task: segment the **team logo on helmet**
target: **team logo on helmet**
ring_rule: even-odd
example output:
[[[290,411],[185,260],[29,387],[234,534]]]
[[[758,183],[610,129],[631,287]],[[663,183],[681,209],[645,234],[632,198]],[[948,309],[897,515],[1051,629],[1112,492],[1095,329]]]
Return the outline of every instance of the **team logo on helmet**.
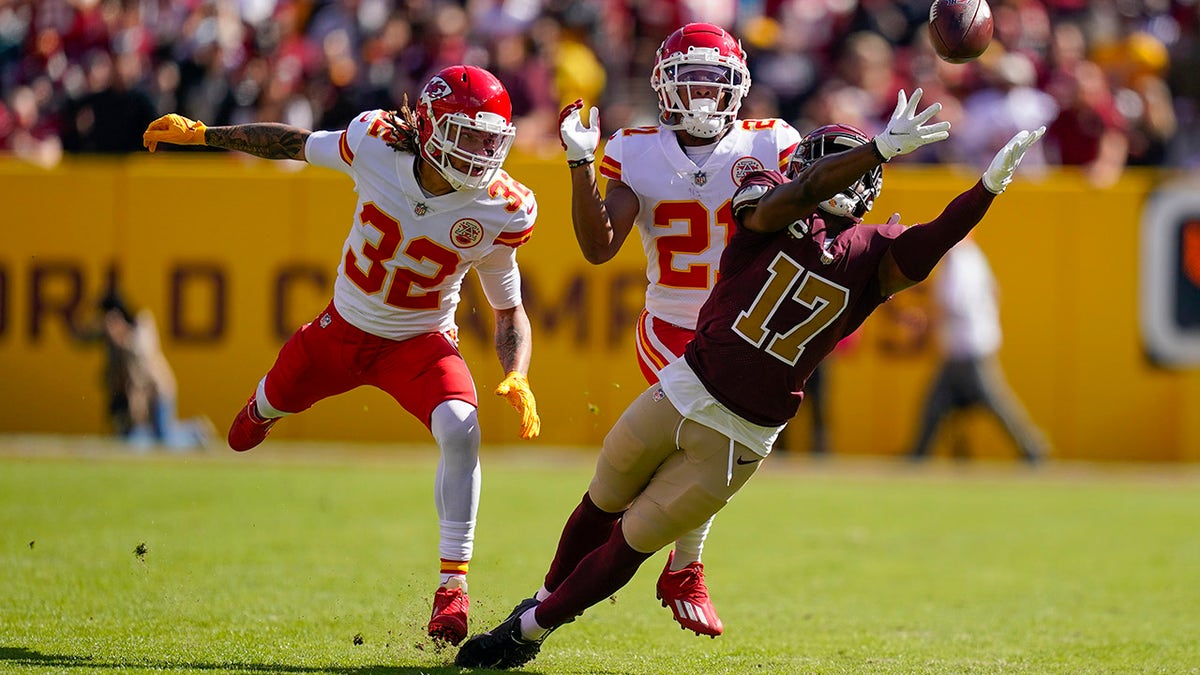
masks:
[[[445,98],[453,93],[453,91],[449,84],[440,76],[434,76],[427,84],[422,94],[422,99],[428,102],[439,100]]]
[[[469,218],[464,218],[455,222],[452,226],[450,231],[451,239],[456,246],[460,248],[470,248],[480,243],[483,237],[483,227],[477,220]]]
[[[764,170],[764,166],[757,158],[747,156],[739,159],[731,166],[731,176],[735,185],[740,186],[747,176],[752,172]]]

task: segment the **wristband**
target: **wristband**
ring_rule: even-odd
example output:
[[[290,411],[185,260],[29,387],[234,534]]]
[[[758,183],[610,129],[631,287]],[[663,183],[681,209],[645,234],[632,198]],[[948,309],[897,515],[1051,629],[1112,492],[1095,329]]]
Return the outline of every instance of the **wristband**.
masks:
[[[880,149],[876,140],[872,139],[871,145],[875,155],[880,161],[882,163],[888,163],[889,159],[885,157]]]
[[[568,167],[572,169],[577,168],[581,166],[589,165],[594,163],[594,156],[590,156],[575,160],[568,160],[567,163]]]

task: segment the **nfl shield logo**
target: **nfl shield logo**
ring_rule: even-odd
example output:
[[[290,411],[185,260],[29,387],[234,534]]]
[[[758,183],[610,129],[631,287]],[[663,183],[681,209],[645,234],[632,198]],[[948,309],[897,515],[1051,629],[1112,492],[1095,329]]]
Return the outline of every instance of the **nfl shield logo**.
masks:
[[[414,204],[413,208],[415,215],[419,216],[423,216],[427,214],[429,210],[429,208],[427,204],[423,202],[418,202]]]
[[[330,314],[326,313],[320,318],[319,322],[319,326],[323,329],[328,327],[331,323],[332,319]]]
[[[699,171],[694,174],[694,178],[693,178],[695,185],[703,187],[707,182],[707,174],[703,171]]]

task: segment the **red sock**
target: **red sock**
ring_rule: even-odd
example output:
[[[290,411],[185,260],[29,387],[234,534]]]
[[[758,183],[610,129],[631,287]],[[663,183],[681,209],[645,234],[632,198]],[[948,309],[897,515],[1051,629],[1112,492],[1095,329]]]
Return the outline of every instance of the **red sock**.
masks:
[[[620,527],[611,528],[609,537],[601,546],[585,556],[549,597],[536,607],[534,617],[538,625],[550,629],[569,622],[589,608],[609,597],[632,579],[640,565],[653,554],[635,551],[626,541]]]
[[[546,575],[544,583],[546,590],[553,592],[576,567],[583,558],[600,546],[608,539],[621,514],[605,512],[595,505],[586,492],[581,502],[569,518],[563,529],[555,556]]]

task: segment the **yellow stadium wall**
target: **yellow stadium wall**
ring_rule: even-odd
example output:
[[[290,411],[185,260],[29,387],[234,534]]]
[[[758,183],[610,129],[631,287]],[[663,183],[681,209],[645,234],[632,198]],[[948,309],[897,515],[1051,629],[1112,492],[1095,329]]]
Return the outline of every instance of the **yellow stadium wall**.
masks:
[[[179,380],[181,416],[208,415],[222,430],[272,362],[282,340],[326,305],[355,198],[348,178],[332,171],[224,156],[176,155],[73,162],[49,171],[0,159],[0,374],[0,432],[106,433],[100,346],[75,340],[65,319],[76,306],[79,318],[88,318],[110,275],[117,276],[131,303],[156,313],[165,350]],[[1161,177],[1155,173],[1130,173],[1113,189],[1093,191],[1075,174],[1064,173],[1016,185],[994,207],[976,235],[990,257],[1001,286],[1005,341],[1000,357],[1010,383],[1063,459],[1200,460],[1200,371],[1155,369],[1143,357],[1137,325],[1138,225],[1144,201]],[[631,344],[644,286],[643,259],[635,241],[604,267],[589,266],[578,252],[569,219],[568,173],[559,163],[514,157],[507,169],[538,194],[541,216],[533,240],[519,252],[536,344],[531,378],[544,423],[540,444],[597,446],[623,407],[643,386]],[[897,454],[910,442],[934,359],[934,344],[913,338],[899,318],[904,308],[926,302],[919,286],[897,298],[868,321],[856,346],[832,361],[829,378],[832,443],[838,454]],[[426,443],[427,431],[382,393],[364,389],[325,402],[277,427],[274,438]],[[489,444],[518,442],[516,413],[489,392],[502,376],[491,345],[491,314],[472,276],[459,315],[463,350],[479,386],[484,442]],[[933,218],[950,198],[972,183],[975,175],[942,168],[890,167],[876,216],[900,211],[906,223]],[[970,414],[963,428],[975,456],[1015,457],[993,420]],[[788,432],[788,446],[802,452],[807,445],[808,417],[804,409]]]

